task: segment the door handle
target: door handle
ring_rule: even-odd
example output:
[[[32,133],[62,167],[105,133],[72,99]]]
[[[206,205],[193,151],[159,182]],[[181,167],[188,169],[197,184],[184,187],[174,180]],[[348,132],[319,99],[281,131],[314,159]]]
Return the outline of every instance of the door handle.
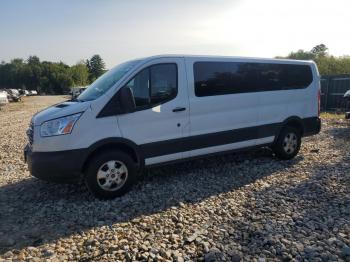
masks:
[[[171,111],[176,112],[185,111],[187,109],[184,107],[177,107],[175,108]]]

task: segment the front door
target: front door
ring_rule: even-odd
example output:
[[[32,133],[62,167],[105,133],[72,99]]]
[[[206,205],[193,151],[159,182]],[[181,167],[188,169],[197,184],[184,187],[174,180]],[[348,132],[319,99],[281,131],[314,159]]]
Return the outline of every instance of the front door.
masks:
[[[118,116],[118,123],[123,136],[139,145],[143,152],[146,165],[175,160],[183,158],[182,149],[183,138],[189,135],[189,106],[185,66],[183,58],[161,58],[152,61],[143,66],[137,74],[132,77],[126,85],[132,89],[135,98],[136,106],[136,112]]]

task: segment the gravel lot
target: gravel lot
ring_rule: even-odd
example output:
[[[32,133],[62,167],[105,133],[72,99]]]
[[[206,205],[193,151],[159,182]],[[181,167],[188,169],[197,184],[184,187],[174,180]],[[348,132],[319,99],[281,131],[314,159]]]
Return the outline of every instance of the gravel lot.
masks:
[[[267,149],[246,153],[216,157],[148,170],[129,194],[112,201],[100,201],[93,198],[82,185],[58,185],[40,181],[31,177],[23,160],[22,151],[26,141],[25,131],[32,115],[42,108],[62,100],[64,97],[27,97],[22,103],[11,104],[0,112],[0,260],[17,260],[40,261],[45,259],[54,261],[77,260],[87,261],[134,260],[182,261],[193,260],[218,261],[224,260],[239,261],[350,261],[350,127],[345,121],[333,119],[323,121],[323,130],[319,135],[303,139],[302,151],[294,160],[282,162],[275,159]]]

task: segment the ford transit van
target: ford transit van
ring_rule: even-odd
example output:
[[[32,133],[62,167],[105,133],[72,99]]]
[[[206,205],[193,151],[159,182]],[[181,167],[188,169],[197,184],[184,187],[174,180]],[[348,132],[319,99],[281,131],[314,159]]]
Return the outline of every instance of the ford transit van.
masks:
[[[321,127],[319,115],[320,105],[320,79],[315,62],[307,61],[205,56],[153,56],[152,57],[125,62],[113,68],[100,77],[75,99],[54,105],[34,115],[27,131],[29,142],[25,149],[25,158],[32,175],[43,180],[62,182],[72,182],[83,179],[91,192],[100,198],[113,198],[126,193],[137,179],[139,173],[145,167],[255,147],[270,147],[279,159],[291,159],[298,153],[302,137],[317,134]]]

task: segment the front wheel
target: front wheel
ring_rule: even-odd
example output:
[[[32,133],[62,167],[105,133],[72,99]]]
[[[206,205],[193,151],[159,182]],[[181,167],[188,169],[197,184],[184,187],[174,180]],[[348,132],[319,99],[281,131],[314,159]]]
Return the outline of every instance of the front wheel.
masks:
[[[107,151],[97,155],[91,160],[86,172],[85,178],[85,182],[88,188],[97,198],[104,199],[111,199],[125,194],[130,190],[137,177],[137,168],[135,163],[129,155],[119,151]]]
[[[301,141],[301,131],[293,127],[287,126],[281,130],[281,131],[276,142],[275,143],[273,147],[273,150],[276,156],[281,159],[286,160],[287,160],[291,159],[297,155],[300,149]]]

